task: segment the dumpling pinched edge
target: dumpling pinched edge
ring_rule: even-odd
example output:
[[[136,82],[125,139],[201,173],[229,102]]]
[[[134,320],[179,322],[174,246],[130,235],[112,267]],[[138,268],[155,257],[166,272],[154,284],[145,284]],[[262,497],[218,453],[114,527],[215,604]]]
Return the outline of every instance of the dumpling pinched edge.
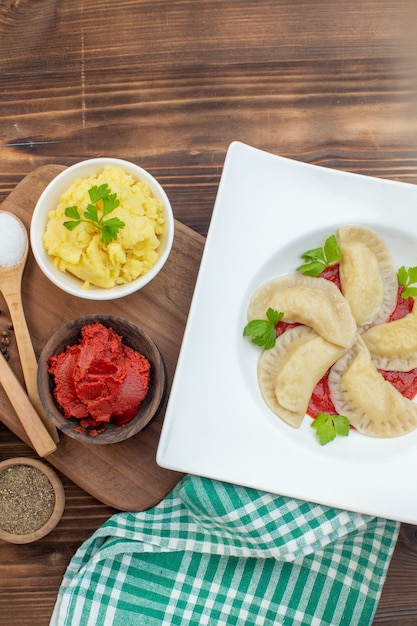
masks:
[[[417,367],[417,305],[415,299],[412,311],[402,318],[394,321],[373,326],[360,335],[370,351],[372,360],[377,368],[383,370],[403,372],[407,372]]]
[[[256,319],[266,319],[266,312],[269,307],[284,313],[283,320],[287,322],[297,322],[312,328],[322,337],[332,343],[346,348],[352,346],[357,330],[356,323],[352,315],[349,304],[335,284],[324,278],[307,276],[300,274],[292,274],[274,278],[260,286],[254,294],[249,304],[247,317],[249,321]]]
[[[310,328],[305,326],[298,326],[287,330],[277,338],[275,346],[271,349],[263,352],[258,362],[258,381],[263,398],[271,410],[288,424],[294,427],[299,427],[305,416],[311,396],[316,385],[332,365],[348,350],[326,341]]]
[[[377,234],[368,228],[361,226],[345,226],[338,229],[336,236],[341,253],[339,269],[342,292],[350,304],[353,314],[360,330],[365,329],[372,324],[378,324],[386,321],[394,309],[397,301],[398,282],[396,271],[389,252],[385,244]]]
[[[346,354],[334,364],[330,371],[328,380],[331,397],[334,405],[339,414],[346,416],[358,432],[370,436],[388,438],[397,437],[413,431],[417,426],[417,405],[406,398],[389,383],[377,370],[371,358],[369,351],[359,334],[356,342]]]

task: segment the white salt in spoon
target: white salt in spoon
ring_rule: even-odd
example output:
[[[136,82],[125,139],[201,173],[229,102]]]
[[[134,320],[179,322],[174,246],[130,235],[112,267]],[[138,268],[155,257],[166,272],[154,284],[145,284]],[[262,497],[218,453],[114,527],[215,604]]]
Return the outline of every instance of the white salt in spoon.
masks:
[[[58,439],[57,431],[53,423],[49,421],[44,412],[39,397],[37,387],[37,361],[28,329],[23,309],[21,294],[21,281],[28,253],[28,238],[25,226],[18,217],[6,211],[0,211],[0,288],[9,310],[18,348],[27,394],[14,375],[5,358],[0,358],[0,381],[26,432],[35,449],[40,456],[46,456],[55,450]]]

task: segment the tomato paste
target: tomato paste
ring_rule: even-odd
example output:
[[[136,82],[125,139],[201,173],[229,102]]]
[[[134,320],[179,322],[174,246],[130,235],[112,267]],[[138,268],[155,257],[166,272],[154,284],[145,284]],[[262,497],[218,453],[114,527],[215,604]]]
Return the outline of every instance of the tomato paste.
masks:
[[[332,402],[328,385],[328,371],[315,387],[308,406],[307,414],[313,418],[320,412],[336,415],[337,412]],[[393,385],[403,395],[409,399],[413,399],[417,393],[417,368],[407,372],[380,371],[381,375]],[[412,311],[414,303],[414,298],[402,298],[401,295],[404,288],[400,285],[398,290],[396,307],[387,321],[391,322],[395,320],[400,319]],[[341,286],[338,263],[326,268],[319,276],[325,278],[335,283],[339,290]],[[279,322],[276,326],[276,331],[277,337],[291,327],[299,325],[285,322]]]
[[[148,391],[150,376],[150,363],[144,356],[124,344],[121,337],[112,329],[98,323],[90,323],[81,328],[81,337],[77,344],[68,346],[59,354],[49,358],[49,373],[55,378],[54,396],[66,418],[77,418],[82,428],[95,429],[110,422],[119,425],[129,423],[137,413]]]

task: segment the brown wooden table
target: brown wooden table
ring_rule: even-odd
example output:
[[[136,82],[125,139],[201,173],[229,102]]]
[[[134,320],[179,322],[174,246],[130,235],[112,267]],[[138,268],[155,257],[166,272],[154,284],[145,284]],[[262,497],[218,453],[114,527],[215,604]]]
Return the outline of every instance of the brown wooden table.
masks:
[[[52,164],[68,165],[85,158],[106,155],[129,159],[149,170],[163,184],[171,200],[176,219],[201,235],[206,235],[228,145],[235,140],[297,160],[371,176],[417,184],[417,55],[414,45],[417,24],[415,0],[251,0],[0,0],[0,201],[4,200],[23,178],[41,166]],[[16,546],[0,542],[0,625],[42,626],[48,623],[63,572],[76,548],[115,511],[94,498],[61,473],[65,488],[66,508],[61,522],[49,536],[32,545]],[[417,624],[417,527],[403,525],[373,624],[412,625]],[[24,455],[34,456],[34,452],[5,426],[0,423],[0,459]],[[415,498],[413,477],[403,477],[410,482],[410,498]]]

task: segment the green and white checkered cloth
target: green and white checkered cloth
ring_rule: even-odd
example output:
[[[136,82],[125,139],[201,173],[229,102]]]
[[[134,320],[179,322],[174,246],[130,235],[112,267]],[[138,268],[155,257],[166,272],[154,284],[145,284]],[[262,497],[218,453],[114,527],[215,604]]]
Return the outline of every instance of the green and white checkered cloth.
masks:
[[[51,626],[285,626],[367,626],[372,622],[399,530],[397,522],[349,512],[194,476],[186,476],[160,504],[145,512],[115,514],[83,544],[73,558],[64,577],[51,621]]]

